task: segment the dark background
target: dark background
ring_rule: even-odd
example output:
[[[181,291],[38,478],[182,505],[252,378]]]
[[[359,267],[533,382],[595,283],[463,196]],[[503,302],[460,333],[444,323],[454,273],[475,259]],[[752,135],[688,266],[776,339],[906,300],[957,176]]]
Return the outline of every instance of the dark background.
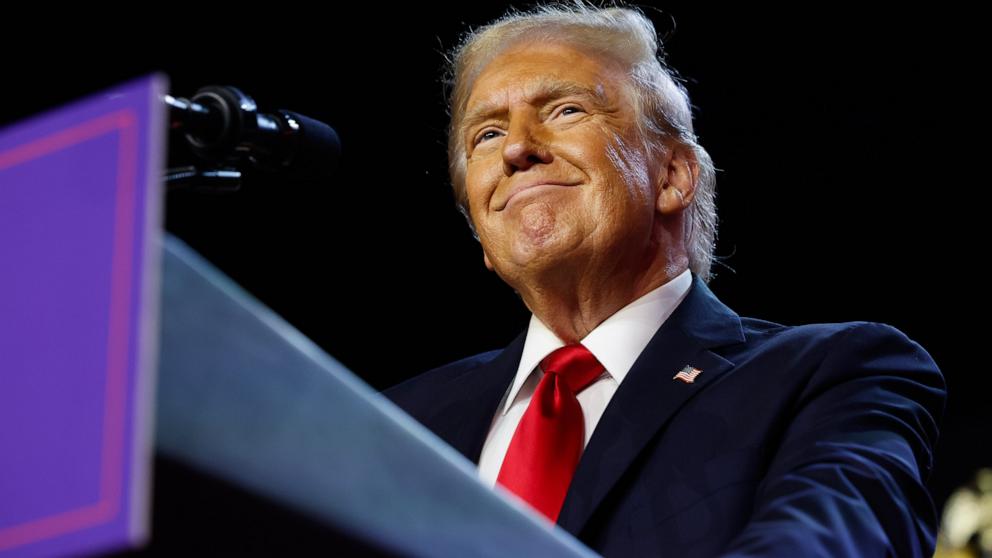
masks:
[[[236,85],[255,98],[263,112],[283,107],[329,123],[340,133],[345,151],[338,175],[326,182],[290,183],[266,176],[248,176],[241,192],[225,196],[169,193],[165,226],[378,390],[451,360],[505,345],[526,325],[529,314],[514,293],[483,267],[481,251],[457,211],[447,183],[441,52],[453,47],[460,32],[503,14],[505,3],[478,2],[451,9],[427,6],[333,9],[321,14],[288,5],[257,10],[164,10],[160,16],[128,14],[116,23],[91,23],[68,14],[24,36],[4,38],[5,59],[2,125],[155,70],[169,74],[173,96],[189,97],[206,84]],[[929,350],[946,375],[950,396],[931,486],[938,506],[981,465],[992,465],[992,420],[985,404],[991,381],[973,352],[985,313],[985,296],[973,282],[982,261],[978,248],[979,166],[969,153],[979,113],[963,82],[977,71],[969,59],[969,14],[940,9],[888,11],[836,6],[798,10],[692,8],[684,3],[644,8],[665,39],[668,62],[684,76],[695,109],[697,134],[717,164],[720,231],[713,291],[740,314],[786,323],[864,320],[891,323]],[[302,536],[296,518],[232,488],[160,459],[157,464],[155,538],[207,536],[186,525],[228,520],[230,529],[263,524],[271,540],[319,541],[324,534],[315,527]],[[171,145],[172,164],[190,160],[181,141]]]

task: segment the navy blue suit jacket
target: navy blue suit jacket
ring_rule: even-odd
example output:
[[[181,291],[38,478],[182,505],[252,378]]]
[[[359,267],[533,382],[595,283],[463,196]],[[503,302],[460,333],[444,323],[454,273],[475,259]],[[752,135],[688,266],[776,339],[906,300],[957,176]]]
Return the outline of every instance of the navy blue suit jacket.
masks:
[[[868,322],[787,326],[737,315],[715,297],[695,274],[690,292],[647,345],[612,398],[583,453],[557,523],[603,556],[899,556],[933,556],[936,523],[933,505],[924,483],[929,474],[946,392],[941,372],[924,349],[891,326]],[[524,332],[504,349],[477,355],[431,370],[385,391],[385,395],[476,464],[499,402],[515,376],[525,339]],[[686,364],[703,370],[692,384],[672,379]]]

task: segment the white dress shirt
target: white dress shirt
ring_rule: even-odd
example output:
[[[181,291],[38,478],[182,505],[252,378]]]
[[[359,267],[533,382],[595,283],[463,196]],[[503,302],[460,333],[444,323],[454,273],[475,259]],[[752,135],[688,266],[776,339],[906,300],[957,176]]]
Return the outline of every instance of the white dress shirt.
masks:
[[[657,331],[688,293],[692,280],[690,271],[686,270],[672,280],[640,297],[606,319],[580,341],[599,361],[606,368],[601,376],[576,396],[583,410],[585,430],[584,448],[588,443],[597,424],[613,395],[640,354]],[[495,486],[499,471],[513,435],[544,373],[538,365],[550,353],[566,344],[532,313],[519,367],[514,380],[499,406],[481,453],[479,468],[480,476],[489,486]]]

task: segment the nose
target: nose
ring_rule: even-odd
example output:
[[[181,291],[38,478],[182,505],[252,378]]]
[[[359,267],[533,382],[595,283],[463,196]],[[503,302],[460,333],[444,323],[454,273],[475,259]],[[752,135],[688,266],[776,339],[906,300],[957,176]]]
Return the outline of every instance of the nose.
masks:
[[[502,154],[504,165],[504,173],[509,176],[516,172],[525,170],[536,164],[549,164],[553,158],[547,142],[541,133],[541,124],[527,118],[519,118],[510,124],[502,149]]]

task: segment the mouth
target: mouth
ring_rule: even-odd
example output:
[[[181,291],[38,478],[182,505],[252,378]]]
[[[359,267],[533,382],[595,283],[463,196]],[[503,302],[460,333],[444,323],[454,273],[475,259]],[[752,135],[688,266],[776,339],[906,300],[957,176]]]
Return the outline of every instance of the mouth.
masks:
[[[563,188],[573,187],[577,184],[570,184],[554,182],[542,182],[521,186],[513,189],[507,199],[503,202],[502,206],[497,208],[496,211],[504,211],[512,205],[527,198],[540,195],[549,190]]]

